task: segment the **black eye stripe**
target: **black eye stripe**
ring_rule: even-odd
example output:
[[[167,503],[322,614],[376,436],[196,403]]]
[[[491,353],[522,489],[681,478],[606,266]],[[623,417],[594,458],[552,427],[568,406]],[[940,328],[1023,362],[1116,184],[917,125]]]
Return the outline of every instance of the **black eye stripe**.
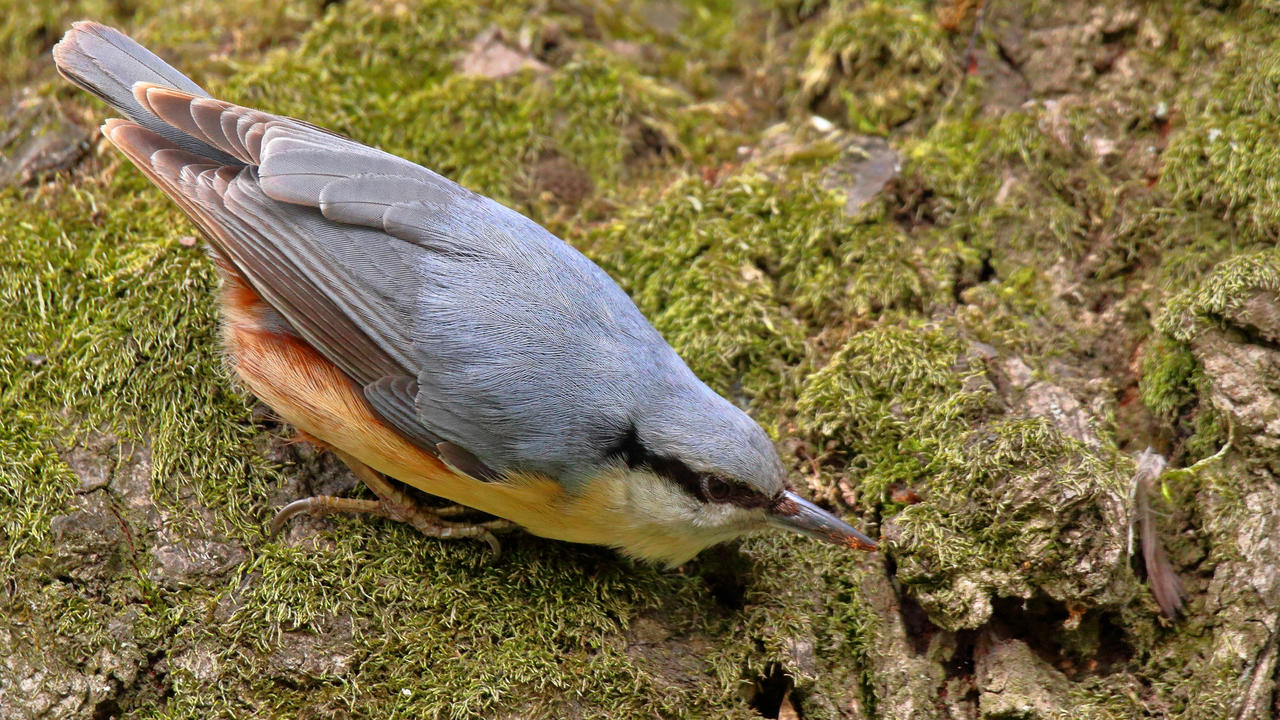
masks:
[[[692,496],[704,503],[715,502],[749,508],[765,507],[774,502],[772,498],[764,496],[745,484],[713,475],[699,473],[690,468],[679,459],[659,456],[651,452],[638,439],[635,427],[631,426],[622,436],[612,444],[605,457],[621,459],[632,469],[646,467],[656,474],[663,476],[679,486]]]
[[[631,425],[623,435],[614,442],[606,453],[606,458],[617,458],[623,460],[631,470],[646,466],[655,473],[664,476],[693,496],[705,502],[700,475],[678,459],[659,456],[653,453],[639,441],[635,427]]]

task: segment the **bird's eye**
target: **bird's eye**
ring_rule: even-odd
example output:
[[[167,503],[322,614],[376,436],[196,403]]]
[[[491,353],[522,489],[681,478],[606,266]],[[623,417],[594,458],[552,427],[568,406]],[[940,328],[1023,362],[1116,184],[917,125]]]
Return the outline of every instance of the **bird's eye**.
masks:
[[[733,484],[717,476],[705,476],[703,479],[703,488],[705,496],[709,501],[716,502],[723,502],[729,499],[732,495],[735,489]]]

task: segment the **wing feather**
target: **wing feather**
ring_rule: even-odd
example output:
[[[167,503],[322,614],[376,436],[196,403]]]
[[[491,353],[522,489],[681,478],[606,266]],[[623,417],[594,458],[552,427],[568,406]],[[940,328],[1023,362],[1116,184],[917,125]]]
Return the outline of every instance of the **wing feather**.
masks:
[[[339,304],[308,272],[308,262],[299,263],[288,251],[291,244],[280,239],[287,234],[306,235],[325,221],[313,212],[309,228],[303,208],[288,208],[288,212],[271,212],[253,181],[254,169],[214,165],[205,157],[178,148],[164,138],[134,124],[115,121],[103,129],[107,136],[193,217],[220,253],[232,262],[249,280],[254,287],[312,345],[362,386],[386,375],[403,374],[407,371],[351,319],[352,309]]]

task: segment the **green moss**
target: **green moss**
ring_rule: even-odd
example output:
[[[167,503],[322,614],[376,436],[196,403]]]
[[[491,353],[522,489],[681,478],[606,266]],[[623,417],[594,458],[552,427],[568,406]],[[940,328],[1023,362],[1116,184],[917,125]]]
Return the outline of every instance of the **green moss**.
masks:
[[[962,341],[941,329],[917,326],[913,327],[880,326],[855,334],[824,368],[807,378],[798,406],[801,430],[836,443],[844,457],[857,459],[856,486],[863,501],[876,504],[891,484],[914,485],[923,479],[941,443],[963,431],[991,398],[991,387],[982,381],[982,363],[964,358]]]
[[[28,3],[6,0],[0,7],[0,55],[7,60],[0,69],[0,90],[7,96],[21,84],[36,79],[43,72],[46,79],[51,63],[47,52],[71,22],[86,18],[113,25],[132,24],[137,39],[173,63],[194,74],[204,75],[223,68],[222,60],[231,55],[254,56],[269,47],[289,41],[319,15],[319,6],[305,0],[280,0],[273,2],[238,0],[216,3],[177,3],[149,0],[124,3],[107,0],[78,0],[54,3]],[[60,95],[71,97],[77,92],[59,82]]]
[[[1121,602],[1132,592],[1132,581],[1116,553],[1125,541],[1116,523],[1126,516],[1127,490],[1123,470],[1110,453],[1073,441],[1044,417],[1002,417],[982,358],[971,354],[952,328],[883,325],[858,333],[819,371],[808,378],[799,402],[799,426],[831,450],[824,460],[831,475],[822,481],[852,489],[863,506],[881,506],[891,519],[883,532],[893,542],[899,577],[944,627],[966,627],[985,622],[990,611],[987,593],[1028,597],[1039,591],[1062,601],[1105,604]],[[909,488],[924,501],[903,507],[888,500],[890,488]],[[1108,558],[1093,572],[1073,572],[1082,553]],[[1076,527],[1068,537],[1060,534],[1063,527]]]
[[[1141,391],[1143,403],[1158,416],[1170,422],[1196,398],[1196,388],[1199,377],[1199,368],[1191,351],[1186,345],[1166,338],[1159,337],[1145,350],[1141,380]]]
[[[632,661],[620,636],[626,619],[653,603],[658,589],[683,603],[693,602],[689,580],[646,571],[648,582],[636,583],[633,570],[610,562],[593,575],[580,572],[583,552],[534,542],[515,543],[503,564],[483,567],[483,551],[423,543],[410,532],[384,525],[381,541],[373,544],[353,525],[324,551],[269,547],[247,571],[254,582],[244,584],[238,608],[212,642],[234,641],[230,648],[254,647],[242,677],[283,707],[299,704],[335,712],[352,702],[358,716],[384,712],[393,717],[489,717],[495,709],[527,706],[537,716],[554,715],[549,699],[635,714],[643,698],[669,697],[671,703],[708,703],[708,696],[657,687],[643,666]],[[341,677],[316,677],[297,690],[279,695],[280,670],[272,666],[268,653],[284,640],[279,632],[325,633],[337,617],[352,617],[358,624],[351,639],[354,671]]]
[[[593,4],[589,13],[548,14],[541,23],[560,36],[559,28],[589,26],[589,32],[599,32],[610,38],[606,46],[626,56],[628,64],[649,75],[663,78],[669,86],[679,87],[708,102],[708,107],[722,105],[725,80],[772,59],[768,42],[768,16],[756,7],[726,0],[700,0],[696,2],[651,4],[606,2]],[[733,108],[719,107],[725,111],[722,120],[743,119]]]
[[[812,39],[797,45],[797,54],[803,57],[802,85],[799,97],[809,104],[822,99],[843,108],[848,126],[858,132],[882,133],[917,116],[943,97],[944,88],[957,78],[952,49],[935,18],[925,3],[837,3],[830,4],[822,16]]]
[[[0,511],[4,518],[3,528],[4,552],[0,559],[0,568],[11,573],[18,558],[38,553],[46,547],[50,519],[64,507],[79,482],[52,449],[54,438],[46,420],[29,412],[13,412],[0,442],[0,477],[9,479],[22,478],[23,482],[0,482]],[[8,372],[7,366],[0,372]]]
[[[1269,10],[1257,9],[1242,16],[1249,29],[1250,43],[1237,43],[1220,36],[1209,41],[1222,43],[1222,58],[1205,82],[1207,87],[1192,98],[1186,126],[1171,141],[1165,156],[1166,168],[1161,178],[1176,200],[1189,207],[1208,207],[1230,218],[1247,239],[1273,239],[1280,225],[1280,187],[1274,179],[1280,171],[1280,155],[1274,143],[1274,128],[1280,116],[1273,100],[1280,85],[1280,37],[1274,32],[1274,15]],[[1242,67],[1250,68],[1249,72],[1239,72]]]
[[[1159,322],[1160,330],[1186,343],[1193,339],[1206,322],[1220,322],[1234,313],[1249,299],[1259,292],[1280,293],[1280,252],[1267,250],[1237,255],[1222,262],[1196,286],[1187,288],[1170,299]]]
[[[967,435],[942,451],[934,468],[938,474],[931,482],[930,502],[904,508],[899,524],[932,534],[954,532],[954,538],[923,537],[907,532],[913,542],[936,554],[937,564],[932,570],[946,575],[958,565],[1010,569],[1043,547],[1043,542],[1031,543],[1027,532],[1055,531],[1041,514],[1058,499],[1006,496],[1005,482],[1011,477],[1049,472],[1054,475],[1050,486],[1070,497],[1073,502],[1085,500],[1086,495],[1100,491],[1118,493],[1122,489],[1118,474],[1108,470],[1102,462],[1043,418],[1000,420]],[[985,546],[985,552],[971,554],[966,546]],[[984,558],[972,565],[974,554],[981,554]],[[994,552],[1001,562],[990,563]]]

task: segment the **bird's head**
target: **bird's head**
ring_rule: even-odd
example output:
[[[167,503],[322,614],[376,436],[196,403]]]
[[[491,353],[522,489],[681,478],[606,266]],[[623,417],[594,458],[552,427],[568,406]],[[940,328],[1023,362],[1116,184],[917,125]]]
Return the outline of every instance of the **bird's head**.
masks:
[[[853,549],[874,550],[878,545],[863,533],[794,492],[771,439],[753,419],[699,382],[701,391],[693,402],[689,393],[672,394],[673,402],[656,402],[644,418],[632,425],[618,442],[611,456],[626,464],[626,512],[648,529],[645,542],[628,541],[622,548],[625,552],[674,565],[685,561],[704,548],[752,532],[775,528],[790,530]]]

